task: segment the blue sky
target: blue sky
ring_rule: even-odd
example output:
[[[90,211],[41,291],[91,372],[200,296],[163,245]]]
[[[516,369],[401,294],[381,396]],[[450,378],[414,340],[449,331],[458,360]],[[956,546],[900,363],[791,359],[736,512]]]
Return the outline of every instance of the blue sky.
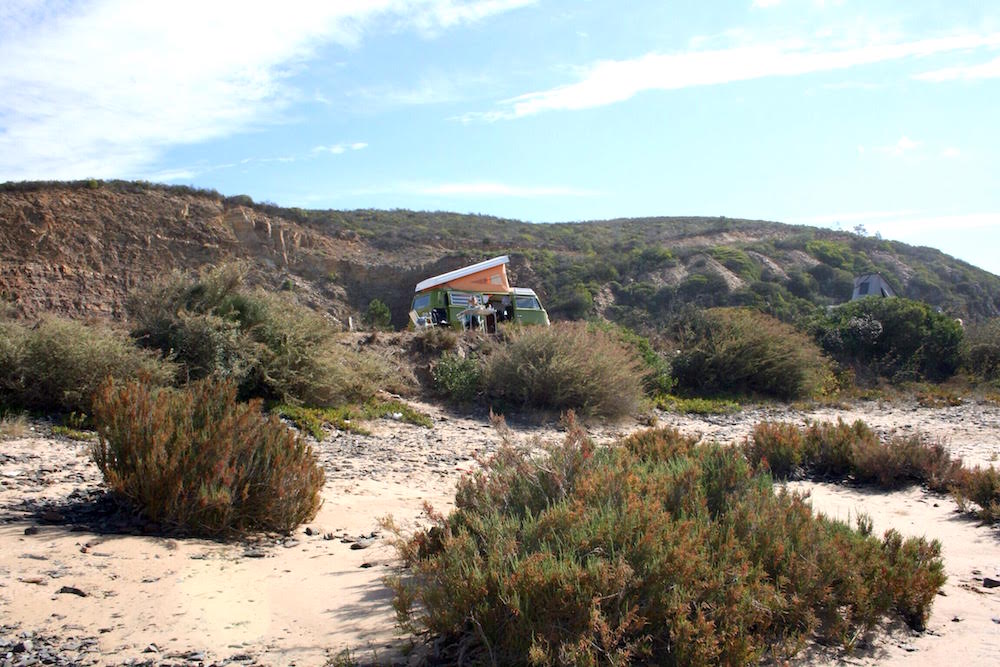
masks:
[[[289,206],[316,208],[402,208],[484,213],[537,222],[656,215],[718,215],[854,228],[919,245],[934,246],[1000,275],[1000,3],[980,0],[724,0],[702,1],[582,0],[344,0],[321,2],[190,2],[0,0],[0,180],[134,178],[200,186]]]

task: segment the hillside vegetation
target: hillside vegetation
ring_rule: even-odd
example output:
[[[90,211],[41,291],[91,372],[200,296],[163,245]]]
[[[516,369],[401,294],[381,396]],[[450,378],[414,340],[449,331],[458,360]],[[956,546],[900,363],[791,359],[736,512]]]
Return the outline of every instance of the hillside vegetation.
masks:
[[[136,286],[174,269],[194,270],[232,260],[245,260],[252,268],[250,282],[269,289],[293,291],[300,301],[332,316],[346,326],[348,316],[359,320],[375,299],[389,306],[393,325],[404,326],[414,283],[423,278],[501,253],[510,255],[514,283],[537,289],[555,319],[604,318],[637,328],[656,328],[665,318],[685,307],[749,306],[793,323],[823,307],[849,300],[854,275],[878,270],[900,295],[922,301],[952,316],[975,322],[1000,315],[1000,278],[935,250],[851,233],[771,222],[712,217],[669,217],[609,220],[581,223],[535,224],[486,216],[442,212],[305,210],[254,202],[247,196],[224,197],[217,192],[145,183],[83,181],[70,183],[11,183],[0,185],[0,292],[23,316],[53,311],[72,316],[125,317],[125,295]]]

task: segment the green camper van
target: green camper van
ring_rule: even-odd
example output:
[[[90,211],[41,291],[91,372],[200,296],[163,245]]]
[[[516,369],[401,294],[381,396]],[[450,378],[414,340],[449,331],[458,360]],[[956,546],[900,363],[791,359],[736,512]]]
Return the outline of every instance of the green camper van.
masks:
[[[505,323],[549,326],[549,319],[537,295],[532,289],[513,287],[508,282],[505,267],[509,260],[508,256],[501,256],[430,278],[417,284],[410,312],[410,319],[416,327],[445,326],[466,330],[479,330],[492,333]]]

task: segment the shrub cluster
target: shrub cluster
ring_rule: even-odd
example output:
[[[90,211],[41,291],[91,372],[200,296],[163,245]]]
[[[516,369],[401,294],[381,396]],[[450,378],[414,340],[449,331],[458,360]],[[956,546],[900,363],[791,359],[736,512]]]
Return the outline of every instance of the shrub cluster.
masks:
[[[155,384],[168,384],[176,371],[172,364],[161,359],[159,354],[137,348],[125,334],[104,325],[83,323],[49,315],[34,324],[0,320],[0,404],[27,410],[90,413],[92,395],[108,376],[120,381],[142,377]]]
[[[573,409],[583,413],[613,417],[623,416],[636,410],[642,399],[645,367],[635,350],[612,333],[591,327],[582,322],[556,323],[550,327],[529,327],[511,332],[508,340],[485,358],[483,365],[483,389],[489,397],[502,403],[560,410]]]
[[[487,664],[561,664],[616,665],[637,664],[748,665],[770,652],[779,657],[794,654],[810,637],[849,647],[887,615],[897,613],[914,628],[922,628],[944,578],[939,544],[888,532],[881,540],[870,534],[870,522],[860,521],[858,529],[813,514],[802,495],[773,490],[769,476],[754,474],[739,450],[713,445],[698,446],[671,428],[635,435],[616,447],[597,449],[572,425],[562,445],[547,446],[544,457],[511,448],[501,449],[481,471],[461,480],[453,513],[446,517],[430,513],[435,525],[399,542],[400,551],[410,568],[406,576],[392,580],[395,607],[404,627],[440,637],[456,659]]]
[[[339,343],[336,330],[326,317],[277,295],[250,291],[243,287],[243,268],[229,264],[193,277],[178,273],[130,297],[129,312],[134,324],[133,335],[141,344],[168,353],[181,364],[183,379],[198,379],[211,376],[233,379],[242,398],[261,397],[288,403],[331,405],[368,398],[395,375],[389,364],[373,353],[356,351]]]
[[[1000,385],[1000,317],[979,324],[971,325],[966,329],[961,348],[962,362],[965,369],[976,378]]]
[[[257,403],[238,403],[234,383],[208,379],[194,382],[184,389],[156,389],[143,382],[104,383],[95,398],[94,409],[99,441],[92,447],[92,455],[110,490],[125,498],[150,520],[194,534],[213,536],[256,530],[289,531],[318,512],[324,475],[312,450],[275,416],[264,418]]]
[[[674,334],[682,350],[673,359],[673,371],[679,387],[689,392],[715,394],[754,394],[785,399],[812,397],[822,392],[831,378],[829,365],[819,349],[809,338],[792,327],[763,313],[748,309],[721,308],[704,311],[689,311],[674,322]]]
[[[824,350],[838,361],[853,368],[897,381],[923,379],[938,381],[948,378],[957,370],[960,360],[959,348],[962,338],[962,329],[957,320],[936,311],[929,304],[898,297],[888,298],[868,297],[847,303],[820,316],[810,325],[811,331]]]
[[[979,506],[979,516],[988,521],[1000,520],[1000,474],[993,467],[969,469],[963,466],[960,459],[952,458],[941,443],[928,443],[917,436],[894,437],[883,443],[867,424],[859,420],[851,424],[839,422],[814,422],[804,427],[789,422],[765,422],[758,424],[742,446],[751,465],[765,468],[778,478],[793,476],[815,476],[827,478],[853,478],[859,482],[876,485],[882,488],[895,488],[909,484],[921,484],[933,491],[953,493],[961,505],[971,502]]]

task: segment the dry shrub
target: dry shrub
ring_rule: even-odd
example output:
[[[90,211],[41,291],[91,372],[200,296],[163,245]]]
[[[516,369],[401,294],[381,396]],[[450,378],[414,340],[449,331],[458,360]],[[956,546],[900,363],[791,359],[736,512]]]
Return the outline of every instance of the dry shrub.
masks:
[[[1000,472],[991,466],[987,468],[963,469],[957,476],[958,482],[954,485],[956,497],[961,507],[967,508],[969,501],[979,506],[978,514],[984,521],[995,522],[1000,521]]]
[[[745,452],[748,459],[756,465],[766,466],[774,476],[781,478],[787,477],[797,470],[803,462],[804,448],[804,441],[801,430],[795,424],[776,422],[761,422],[755,426],[751,435],[746,441]]]
[[[159,354],[137,348],[124,333],[100,324],[87,324],[50,315],[32,325],[11,321],[0,321],[0,404],[38,411],[75,412],[90,413],[92,396],[107,377],[124,380],[142,377],[156,384],[168,384],[176,371],[173,365],[161,359]]]
[[[441,639],[442,660],[480,664],[595,665],[657,664],[740,665],[756,663],[766,652],[790,656],[811,637],[849,647],[890,613],[899,612],[913,627],[922,628],[935,594],[944,581],[939,543],[888,534],[881,540],[847,525],[814,515],[802,495],[773,490],[768,476],[754,474],[738,450],[712,444],[699,446],[670,428],[636,435],[611,448],[595,449],[579,429],[571,427],[563,444],[544,446],[544,454],[505,446],[479,472],[460,481],[455,510],[447,517],[429,512],[433,526],[397,543],[410,570],[392,581],[399,620],[413,632],[427,632]]]
[[[582,413],[614,417],[624,416],[636,410],[643,397],[644,366],[634,349],[609,332],[592,329],[586,323],[557,323],[550,327],[531,327],[512,332],[506,344],[500,346],[484,361],[483,384],[486,394],[499,402],[520,406],[561,410],[573,409]]]
[[[673,361],[673,371],[679,387],[685,391],[713,394],[755,394],[786,399],[806,398],[818,395],[834,380],[829,365],[818,346],[810,338],[793,327],[761,312],[738,308],[719,308],[688,313],[682,321],[675,323],[675,334],[682,349]]]
[[[197,379],[212,376],[231,379],[237,384],[241,398],[261,397],[285,403],[325,406],[351,401],[364,401],[399,377],[392,365],[372,351],[360,351],[339,343],[338,330],[326,317],[291,300],[289,296],[249,290],[243,285],[245,268],[237,265],[226,265],[203,272],[199,277],[176,273],[130,296],[129,312],[134,324],[132,334],[141,344],[171,354],[181,366],[182,380]]]
[[[863,422],[859,420],[849,425],[839,419],[837,423],[815,422],[803,428],[791,423],[760,423],[743,443],[743,452],[754,467],[767,466],[776,477],[787,477],[795,466],[775,465],[773,461],[796,460],[806,474],[822,478],[851,478],[859,482],[890,489],[912,484],[920,484],[933,491],[953,493],[962,508],[971,502],[979,507],[978,514],[986,521],[1000,520],[1000,473],[992,467],[969,469],[963,467],[961,459],[952,457],[941,442],[928,442],[919,436],[895,436],[884,442]]]
[[[289,531],[302,522],[311,519],[318,511],[324,475],[312,450],[276,417],[264,418],[258,402],[238,403],[234,384],[206,378],[183,389],[155,389],[144,382],[104,383],[95,398],[94,410],[99,439],[91,451],[109,489],[127,500],[150,520],[194,534],[214,536],[257,530]]]
[[[849,425],[839,418],[836,423],[828,422],[812,422],[807,428],[804,434],[804,457],[814,475],[833,477],[844,477],[852,471],[853,463],[853,452],[856,447],[879,446],[878,437],[865,422],[858,420]]]

